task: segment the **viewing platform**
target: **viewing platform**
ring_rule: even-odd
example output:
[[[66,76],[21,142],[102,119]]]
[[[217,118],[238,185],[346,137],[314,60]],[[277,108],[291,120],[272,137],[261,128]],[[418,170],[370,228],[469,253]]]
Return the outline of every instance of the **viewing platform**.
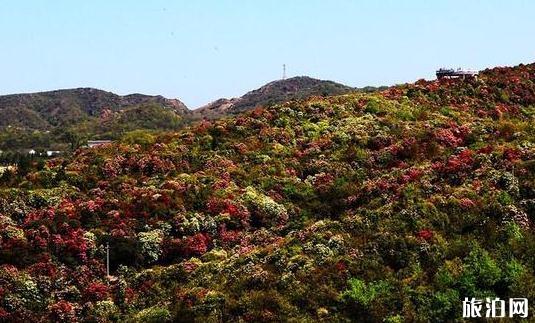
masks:
[[[441,68],[435,72],[438,80],[442,79],[447,78],[445,79],[460,78],[464,79],[467,78],[476,78],[478,73],[477,71],[469,70],[465,70],[460,68],[456,69]]]

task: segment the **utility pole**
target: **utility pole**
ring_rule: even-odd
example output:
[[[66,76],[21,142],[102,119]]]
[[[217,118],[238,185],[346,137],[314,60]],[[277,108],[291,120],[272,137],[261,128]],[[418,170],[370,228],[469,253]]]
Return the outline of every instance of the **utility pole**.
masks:
[[[285,80],[286,78],[286,64],[283,64],[283,69],[282,80]]]
[[[106,262],[107,276],[108,281],[110,276],[109,261],[109,242],[107,242],[106,247]]]

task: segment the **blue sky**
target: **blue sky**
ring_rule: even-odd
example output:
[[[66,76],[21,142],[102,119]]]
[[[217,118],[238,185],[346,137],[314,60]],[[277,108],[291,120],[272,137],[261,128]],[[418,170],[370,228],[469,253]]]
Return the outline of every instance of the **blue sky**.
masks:
[[[510,0],[506,1],[431,1],[427,0],[397,1],[237,0],[142,1],[108,0],[26,0],[14,1],[0,0],[0,94],[28,92],[77,87],[95,87],[123,94],[134,93],[159,94],[184,101],[191,109],[218,98],[237,96],[282,76],[282,64],[288,65],[288,76],[306,75],[323,79],[329,79],[353,86],[384,85],[414,81],[420,78],[433,78],[435,69],[442,66],[480,69],[492,66],[535,62],[535,1]]]

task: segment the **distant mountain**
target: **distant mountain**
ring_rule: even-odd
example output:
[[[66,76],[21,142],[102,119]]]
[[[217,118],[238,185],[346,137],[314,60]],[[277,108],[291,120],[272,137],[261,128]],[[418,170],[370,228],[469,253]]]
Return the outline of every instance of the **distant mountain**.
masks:
[[[326,96],[343,94],[357,90],[356,89],[345,85],[330,81],[316,79],[304,76],[300,76],[271,82],[238,98],[227,99],[223,98],[210,103],[194,111],[193,115],[197,117],[208,118],[215,118],[229,114],[235,114],[261,106],[268,106],[287,101],[298,99],[305,99],[312,96]]]
[[[153,96],[138,94],[122,96],[106,91],[90,88],[79,88],[27,94],[0,95],[0,151],[18,151],[24,149],[52,149],[63,150],[68,146],[75,148],[85,140],[94,139],[118,139],[128,132],[136,130],[167,131],[181,128],[191,113],[183,103],[176,99],[168,99],[161,96]]]
[[[181,116],[189,112],[186,106],[180,101],[176,99],[168,99],[161,96],[152,96],[137,94],[122,96],[109,92],[92,88],[79,88],[27,94],[17,94],[0,96],[0,113],[2,117],[0,121],[0,128],[11,126],[29,129],[48,130],[60,126],[70,125],[94,117],[99,117],[104,111],[118,112],[127,108],[144,105],[155,105],[172,111]]]
[[[92,88],[68,89],[37,93],[5,95],[0,97],[0,150],[8,151],[26,149],[63,149],[68,145],[74,148],[85,140],[94,139],[120,139],[128,132],[136,130],[163,131],[173,131],[178,130],[193,121],[204,118],[215,119],[229,115],[234,115],[258,107],[265,107],[293,100],[301,100],[316,96],[324,97],[362,91],[369,92],[381,89],[371,87],[359,89],[343,85],[335,82],[316,79],[302,76],[271,82],[238,98],[220,99],[191,112],[180,100],[168,99],[162,96],[152,96],[140,94],[134,94],[123,96],[109,92]]]

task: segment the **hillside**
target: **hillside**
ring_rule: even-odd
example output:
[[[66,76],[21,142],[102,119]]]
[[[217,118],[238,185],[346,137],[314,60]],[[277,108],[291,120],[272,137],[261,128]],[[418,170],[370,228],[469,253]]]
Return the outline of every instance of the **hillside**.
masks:
[[[222,116],[235,114],[258,107],[263,107],[292,100],[305,99],[314,96],[324,96],[344,94],[356,90],[350,87],[330,81],[320,80],[304,76],[300,76],[271,82],[238,98],[226,99],[219,99],[200,108],[194,111],[194,115],[205,118],[214,119]]]
[[[187,107],[177,99],[167,99],[161,96],[150,96],[139,94],[120,96],[113,93],[91,88],[79,88],[77,89],[70,89],[28,94],[17,94],[0,96],[0,112],[4,116],[0,121],[0,128],[11,126],[42,130],[65,125],[83,120],[89,117],[99,117],[104,110],[119,111],[129,107],[147,104],[154,104],[168,107],[180,115],[187,113]]]
[[[105,91],[89,88],[79,88],[28,94],[17,94],[0,96],[0,112],[2,116],[0,120],[0,149],[12,149],[46,147],[65,141],[63,138],[68,130],[92,137],[98,136],[113,137],[126,130],[145,129],[176,129],[176,124],[190,112],[183,103],[176,99],[167,99],[161,96],[151,96],[136,94],[121,96]]]
[[[0,96],[0,111],[4,117],[0,122],[0,151],[22,151],[26,149],[56,149],[63,150],[73,145],[72,140],[79,142],[88,139],[119,139],[128,132],[137,130],[160,131],[176,130],[201,118],[216,119],[227,116],[232,116],[251,109],[294,100],[301,100],[315,96],[337,95],[354,91],[372,92],[379,89],[371,87],[360,89],[355,89],[330,81],[317,80],[309,77],[295,77],[289,79],[272,82],[239,98],[227,99],[220,99],[194,111],[190,111],[183,103],[176,99],[168,99],[161,96],[150,96],[139,94],[120,96],[113,93],[91,88],[80,88],[28,94],[17,94]]]
[[[23,177],[6,171],[0,178],[0,310],[0,321],[94,321],[169,322],[174,321],[293,322],[432,322],[461,321],[463,298],[528,297],[530,316],[535,310],[535,179],[535,64],[485,69],[476,80],[419,81],[371,93],[362,92],[292,101],[246,112],[234,117],[213,121],[206,120],[143,142],[116,143],[93,149],[80,149],[72,156],[51,160],[45,165],[36,165]],[[110,245],[111,279],[106,279],[106,244]]]

